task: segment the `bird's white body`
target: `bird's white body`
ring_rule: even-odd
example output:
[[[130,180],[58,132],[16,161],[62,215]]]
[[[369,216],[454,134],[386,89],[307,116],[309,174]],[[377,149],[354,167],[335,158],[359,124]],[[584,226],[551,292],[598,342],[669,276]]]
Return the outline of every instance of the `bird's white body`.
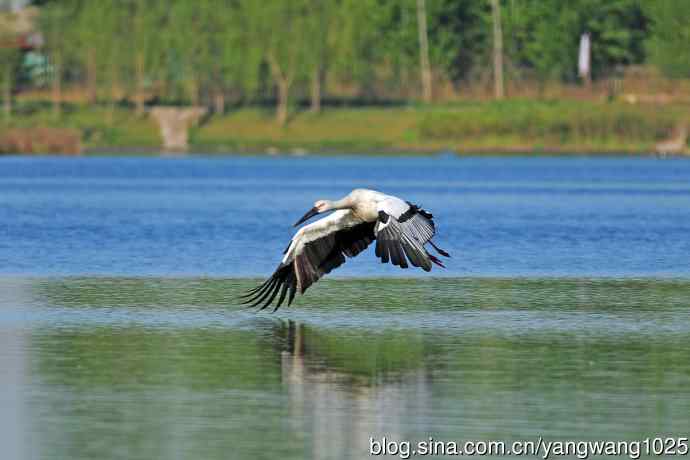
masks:
[[[378,217],[379,211],[383,205],[399,215],[408,207],[406,202],[396,197],[372,190],[362,189],[356,189],[348,195],[352,199],[353,203],[352,211],[358,217],[367,222],[374,222]]]
[[[363,189],[355,189],[341,201],[345,201],[351,207],[347,209],[338,209],[329,215],[303,227],[294,235],[282,261],[286,263],[293,259],[296,253],[300,253],[305,244],[337,231],[358,225],[365,222],[376,222],[379,216],[379,211],[382,207],[388,210],[397,218],[410,207],[406,202],[394,196],[384,194],[378,191]]]
[[[448,257],[447,253],[436,246],[431,240],[435,233],[435,227],[430,213],[397,197],[372,190],[356,189],[338,201],[318,200],[314,206],[295,226],[318,214],[333,210],[329,215],[299,229],[291,240],[278,268],[272,277],[249,294],[250,300],[256,305],[268,299],[263,308],[271,303],[280,290],[280,296],[276,310],[282,303],[289,288],[290,292],[289,305],[298,289],[302,293],[324,275],[345,262],[345,257],[355,257],[376,239],[376,254],[384,263],[389,262],[402,268],[408,268],[408,260],[414,266],[430,271],[433,263],[443,267],[441,261],[426,251],[424,244],[429,243],[442,255]]]

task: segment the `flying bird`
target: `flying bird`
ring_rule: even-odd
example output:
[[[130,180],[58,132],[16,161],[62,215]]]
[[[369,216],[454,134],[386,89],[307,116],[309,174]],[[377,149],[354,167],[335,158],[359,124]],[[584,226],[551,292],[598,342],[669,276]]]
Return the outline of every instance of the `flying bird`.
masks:
[[[367,248],[372,242],[376,241],[375,253],[382,263],[391,263],[402,268],[408,268],[408,260],[411,265],[430,272],[432,263],[444,268],[442,261],[426,250],[425,246],[428,242],[441,256],[450,257],[448,253],[437,246],[431,240],[436,233],[432,214],[411,203],[394,196],[368,189],[356,189],[338,201],[320,200],[293,226],[298,226],[315,216],[330,211],[334,212],[310,224],[301,227],[292,238],[284,253],[284,257],[271,277],[262,284],[243,295],[244,303],[254,307],[262,304],[261,311],[272,304],[275,298],[279,295],[274,311],[281,307],[289,291],[288,306],[292,303],[297,291],[303,294],[309,287],[323,276],[344,263],[347,257],[354,257]]]

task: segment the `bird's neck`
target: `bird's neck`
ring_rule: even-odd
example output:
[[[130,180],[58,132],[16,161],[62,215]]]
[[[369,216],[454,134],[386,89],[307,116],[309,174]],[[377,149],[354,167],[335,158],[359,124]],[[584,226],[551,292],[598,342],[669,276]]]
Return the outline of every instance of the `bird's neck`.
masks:
[[[351,201],[348,196],[344,198],[339,200],[329,202],[329,208],[334,210],[343,209],[348,209],[352,207],[352,205]]]

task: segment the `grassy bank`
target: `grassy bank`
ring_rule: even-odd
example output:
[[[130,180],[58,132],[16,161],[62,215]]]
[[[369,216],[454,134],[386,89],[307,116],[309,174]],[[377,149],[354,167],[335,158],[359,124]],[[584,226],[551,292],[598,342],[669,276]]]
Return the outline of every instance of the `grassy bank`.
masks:
[[[328,108],[320,114],[301,112],[295,113],[285,127],[277,125],[270,110],[251,108],[233,111],[224,116],[211,116],[191,132],[191,150],[209,152],[285,152],[405,153],[447,150],[463,153],[509,153],[513,152],[578,153],[645,153],[653,151],[656,143],[672,136],[675,128],[690,121],[690,108],[680,105],[634,105],[616,102],[510,100],[503,102],[465,103],[439,106],[404,106],[389,108]],[[0,124],[0,136],[11,128],[60,127],[80,131],[83,145],[89,151],[117,151],[156,150],[161,142],[156,124],[150,118],[137,118],[130,110],[118,109],[112,114],[102,107],[71,106],[58,118],[53,117],[48,107],[22,111],[9,123]]]
[[[13,130],[18,131],[25,131],[37,128],[50,128],[76,131],[80,133],[82,146],[88,149],[96,148],[135,149],[157,149],[161,144],[161,140],[156,123],[148,117],[137,118],[132,111],[120,108],[113,110],[104,107],[79,105],[75,104],[65,105],[59,117],[55,116],[49,105],[32,102],[20,105],[16,108],[15,113],[9,123],[0,119],[0,152],[4,150],[1,141],[3,134]]]

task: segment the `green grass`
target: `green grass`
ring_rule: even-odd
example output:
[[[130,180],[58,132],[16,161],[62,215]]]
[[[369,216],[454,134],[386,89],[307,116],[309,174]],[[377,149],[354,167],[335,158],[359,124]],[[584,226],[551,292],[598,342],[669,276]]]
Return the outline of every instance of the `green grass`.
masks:
[[[420,138],[425,141],[444,140],[449,142],[459,150],[510,147],[517,150],[588,151],[651,151],[655,143],[668,137],[686,114],[679,108],[663,108],[615,103],[602,103],[561,101],[545,102],[523,101],[509,101],[501,103],[491,103],[440,110],[428,113],[419,123]]]
[[[688,117],[688,109],[683,107],[636,106],[620,103],[565,101],[537,101],[512,100],[503,102],[468,103],[439,106],[349,109],[330,109],[319,115],[304,113],[296,114],[287,126],[281,127],[274,122],[272,113],[248,109],[212,119],[193,133],[192,142],[199,146],[255,151],[296,149],[321,152],[429,152],[449,150],[465,153],[481,152],[508,153],[512,152],[595,153],[599,152],[644,153],[652,151],[656,143],[668,137],[679,124]]]
[[[390,108],[327,108],[320,114],[294,112],[287,126],[278,126],[270,109],[247,108],[233,111],[224,116],[212,116],[191,131],[191,151],[238,153],[288,152],[299,153],[422,153],[449,150],[465,153],[509,153],[513,152],[580,153],[646,153],[652,151],[656,142],[668,138],[676,127],[689,118],[690,109],[683,106],[632,105],[617,102],[508,100],[500,102],[472,102],[427,106],[402,106]],[[82,133],[83,145],[90,151],[114,151],[157,150],[162,143],[154,120],[137,117],[128,109],[116,108],[110,121],[106,107],[68,106],[59,120],[53,116],[49,106],[19,107],[18,113],[9,124],[0,122],[0,136],[3,128],[48,126],[77,129]]]
[[[346,152],[350,153],[393,150],[405,150],[401,143],[405,138],[415,134],[418,116],[414,111],[402,109],[387,109],[370,108],[366,109],[331,109],[319,114],[305,112],[294,115],[286,126],[282,127],[275,122],[272,112],[253,109],[241,110],[222,117],[213,117],[205,124],[194,131],[192,138],[193,144],[206,147],[229,147],[247,151],[264,151],[269,149],[286,150],[301,149],[312,152]]]
[[[162,144],[158,128],[154,121],[148,117],[137,117],[130,110],[118,108],[111,112],[105,107],[88,107],[76,105],[66,105],[60,116],[56,118],[49,106],[33,104],[27,104],[19,107],[9,123],[0,121],[0,135],[4,129],[13,128],[22,128],[45,127],[75,129],[81,132],[83,145],[88,148],[157,148]]]

